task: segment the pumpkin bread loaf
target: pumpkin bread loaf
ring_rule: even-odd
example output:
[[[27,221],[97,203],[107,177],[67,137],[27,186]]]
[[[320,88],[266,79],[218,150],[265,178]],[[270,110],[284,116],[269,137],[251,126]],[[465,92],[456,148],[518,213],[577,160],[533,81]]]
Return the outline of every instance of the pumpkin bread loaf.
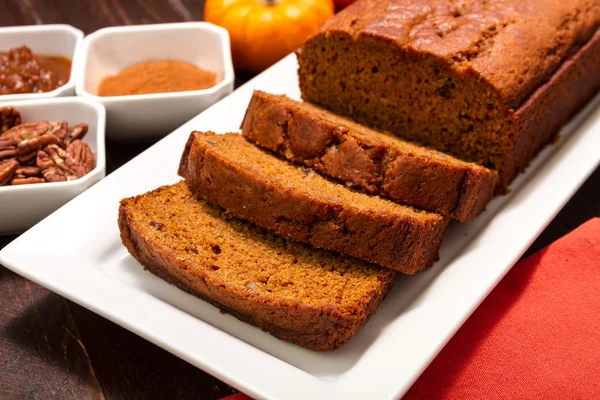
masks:
[[[350,186],[362,188],[366,192],[383,196],[398,202],[449,216],[463,222],[473,218],[483,211],[493,196],[497,177],[496,172],[405,141],[386,133],[375,131],[307,103],[298,102],[286,97],[255,91],[249,105],[241,127],[243,135],[248,139],[285,157],[289,160],[314,168],[325,175],[341,180]]]
[[[359,0],[326,22],[298,52],[300,86],[303,99],[358,121],[499,171],[498,191],[502,192],[518,172],[525,168],[544,145],[551,141],[562,125],[600,89],[600,2],[596,0],[469,0],[459,1],[437,0]]]
[[[122,241],[132,255],[149,271],[184,290],[205,300],[243,321],[257,326],[278,338],[312,350],[334,350],[346,343],[352,337],[374,312],[391,288],[394,272],[354,259],[286,240],[255,226],[233,218],[223,210],[196,197],[185,182],[181,181],[175,185],[162,187],[146,194],[122,200],[119,211],[119,223]]]
[[[191,187],[207,200],[224,208],[239,217],[291,239],[318,247],[353,256],[409,274],[431,265],[436,259],[448,219],[438,214],[422,211],[377,197],[354,191],[345,186],[328,180],[309,169],[291,164],[251,144],[241,135],[232,133],[220,135],[210,132],[205,133],[193,132],[188,141],[180,163],[179,174],[187,180]]]

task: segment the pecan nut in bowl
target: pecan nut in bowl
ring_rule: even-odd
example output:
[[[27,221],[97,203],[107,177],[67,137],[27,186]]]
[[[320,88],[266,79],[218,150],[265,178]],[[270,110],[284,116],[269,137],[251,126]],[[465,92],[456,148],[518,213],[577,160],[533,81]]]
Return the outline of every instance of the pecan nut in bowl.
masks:
[[[83,174],[82,176],[90,172],[94,169],[95,163],[94,156],[90,147],[79,139],[72,141],[67,147],[66,150],[67,154],[74,158],[75,162],[83,167]]]
[[[72,142],[78,139],[83,139],[89,128],[87,123],[81,123],[76,125],[72,125],[68,127],[66,136],[62,140],[63,146],[68,146]]]
[[[0,126],[3,130],[0,134],[0,163],[2,167],[0,185],[18,185],[49,182],[61,182],[74,180],[80,178],[93,170],[95,166],[95,157],[88,145],[81,140],[88,132],[88,124],[84,123],[69,126],[68,121],[46,121],[28,122],[16,125],[21,122],[19,111],[11,107],[2,107],[0,111]]]
[[[0,186],[1,186],[9,182],[12,178],[15,172],[19,166],[18,162],[14,159],[4,161],[0,161]]]
[[[0,162],[3,161],[16,158],[16,142],[12,139],[0,139]]]
[[[41,169],[35,166],[19,166],[14,173],[13,177],[10,181],[10,185],[18,185],[29,184],[46,183],[45,179],[42,177]]]
[[[88,155],[85,149],[78,152],[72,149],[75,155],[77,153],[77,159],[56,144],[52,144],[37,153],[37,167],[41,169],[44,179],[48,182],[59,182],[75,180],[85,175],[88,171],[89,160],[87,159]],[[87,146],[83,142],[79,142],[83,145]]]
[[[36,163],[37,155],[36,153],[36,157],[32,157],[31,159],[25,160],[19,160],[20,165],[23,166],[36,166]]]
[[[66,123],[45,121],[26,123],[16,126],[6,131],[0,135],[0,140],[12,140],[16,142],[16,156],[19,161],[25,163],[35,157],[38,150],[50,144],[55,144],[59,142],[59,138],[54,134],[62,128],[66,131],[67,128]]]
[[[44,134],[44,135],[31,138],[32,139],[25,139],[17,143],[16,154],[17,158],[19,162],[26,163],[27,161],[35,158],[38,151],[39,150],[49,145],[59,143],[59,140],[57,136],[50,134]]]
[[[4,132],[8,130],[17,125],[21,125],[21,116],[20,112],[15,108],[10,106],[0,107],[0,133]]]
[[[83,137],[87,131],[87,124],[80,124],[72,126],[69,126],[66,121],[62,121],[59,129],[55,130],[53,134],[55,136],[59,139],[59,145],[64,148],[73,140],[79,136]],[[86,129],[84,133],[84,128]],[[85,127],[81,126],[85,125]]]
[[[46,182],[44,178],[34,177],[18,177],[16,176],[11,180],[10,185],[16,185],[33,184],[44,183]]]
[[[1,134],[0,135],[0,139],[6,139],[11,138],[19,142],[28,139],[30,139],[47,134],[54,134],[62,128],[64,127],[64,122],[54,121],[39,121],[37,122],[29,122],[14,126]]]
[[[42,177],[41,169],[36,166],[20,166],[15,172],[16,177],[17,176],[28,177]]]

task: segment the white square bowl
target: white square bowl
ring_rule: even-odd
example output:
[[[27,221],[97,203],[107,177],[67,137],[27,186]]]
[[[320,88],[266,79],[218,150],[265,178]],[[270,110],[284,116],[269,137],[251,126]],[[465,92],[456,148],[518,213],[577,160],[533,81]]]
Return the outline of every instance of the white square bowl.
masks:
[[[20,94],[0,95],[1,102],[49,98],[75,95],[75,78],[78,74],[79,65],[77,61],[79,49],[84,36],[83,32],[69,25],[60,24],[62,25],[45,25],[10,27],[4,27],[0,28],[0,50],[6,51],[12,48],[25,45],[32,49],[35,54],[48,55],[58,55],[66,57],[72,60],[71,73],[69,81],[64,85],[50,92]]]
[[[84,122],[89,125],[89,129],[83,141],[89,145],[95,156],[96,166],[91,172],[76,180],[65,182],[34,184],[11,186],[0,186],[0,234],[19,233],[29,228],[84,191],[103,178],[106,172],[105,149],[105,108],[101,105],[83,98],[71,97],[70,98],[46,99],[24,101],[4,102],[0,103],[0,107],[10,105],[18,109],[21,113],[23,122],[46,120],[66,120],[70,125]]]
[[[104,105],[107,111],[107,130],[109,139],[121,142],[136,141],[160,137],[173,130],[231,92],[234,84],[234,73],[231,57],[229,36],[226,30],[209,23],[201,22],[162,24],[103,28],[84,38],[80,55],[81,67],[76,84],[76,94],[97,101]],[[97,89],[102,79],[108,75],[113,75],[130,66],[144,62],[156,60],[174,60],[186,62],[216,73],[218,83],[213,87],[202,90],[156,94],[121,96],[97,96]]]

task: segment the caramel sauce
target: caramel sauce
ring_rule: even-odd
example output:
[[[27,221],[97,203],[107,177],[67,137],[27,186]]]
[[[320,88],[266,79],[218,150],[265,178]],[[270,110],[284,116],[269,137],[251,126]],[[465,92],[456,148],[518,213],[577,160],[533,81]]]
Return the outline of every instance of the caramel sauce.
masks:
[[[43,55],[39,55],[40,60],[43,67],[47,69],[55,71],[58,77],[59,81],[62,81],[64,85],[69,81],[70,77],[72,61],[67,57],[63,56]]]
[[[48,92],[62,86],[67,83],[70,77],[71,67],[71,60],[64,56],[44,55],[37,55],[32,52],[30,48],[24,46],[11,49],[8,51],[0,51],[0,95],[5,94],[33,93]]]

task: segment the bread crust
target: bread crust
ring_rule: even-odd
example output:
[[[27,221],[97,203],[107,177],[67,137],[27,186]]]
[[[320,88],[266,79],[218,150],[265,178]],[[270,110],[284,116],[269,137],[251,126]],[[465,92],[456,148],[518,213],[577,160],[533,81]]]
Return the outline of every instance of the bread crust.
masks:
[[[499,0],[493,1],[467,0],[456,3],[443,0],[360,0],[324,23],[314,36],[337,34],[349,35],[354,40],[373,38],[405,52],[426,55],[447,66],[486,83],[496,91],[507,106],[516,110],[525,102],[536,89],[549,80],[559,67],[591,39],[600,27],[600,4],[595,0],[541,0],[529,1],[524,6],[520,0]]]
[[[293,161],[313,168],[322,173],[370,193],[387,197],[395,201],[452,217],[462,222],[473,219],[483,211],[493,196],[497,178],[497,173],[472,163],[463,162],[441,153],[435,152],[359,125],[311,105],[297,102],[283,96],[272,95],[261,91],[255,91],[241,126],[242,134],[248,139]]]
[[[240,320],[258,327],[278,338],[311,350],[330,351],[337,349],[349,341],[375,311],[380,302],[386,297],[393,283],[393,273],[382,276],[379,287],[371,293],[367,294],[369,300],[366,304],[356,305],[355,310],[339,310],[334,307],[316,307],[304,304],[300,299],[296,302],[267,299],[256,296],[249,296],[247,292],[237,290],[226,282],[216,281],[200,271],[211,267],[193,268],[185,261],[178,257],[167,247],[154,240],[147,233],[148,227],[142,225],[132,216],[136,201],[140,196],[122,200],[119,210],[119,224],[121,240],[131,255],[150,272],[181,289],[206,301]],[[142,196],[152,196],[151,192]]]
[[[562,127],[594,97],[600,90],[600,29],[593,37],[570,58],[563,63],[547,82],[540,86],[514,114],[514,143],[507,158],[504,168],[509,181],[527,167],[539,152],[556,137]]]
[[[312,171],[293,166],[255,147],[238,134],[217,135],[210,132],[205,133],[193,132],[182,157],[179,172],[195,191],[210,202],[220,206],[237,216],[290,239],[359,258],[409,274],[432,265],[437,258],[448,219],[437,214],[421,212],[380,199],[372,198],[365,194],[355,193],[338,184],[326,182],[336,194],[330,195],[314,193],[327,185],[310,181]],[[227,152],[234,146],[243,146],[243,153],[254,160],[248,164],[235,159]],[[258,166],[258,162],[272,162],[274,167],[291,173],[282,178],[281,172],[271,174]],[[349,204],[350,198],[355,199],[360,196],[361,202],[376,201],[380,209]],[[314,176],[315,180],[327,181],[319,176]]]

